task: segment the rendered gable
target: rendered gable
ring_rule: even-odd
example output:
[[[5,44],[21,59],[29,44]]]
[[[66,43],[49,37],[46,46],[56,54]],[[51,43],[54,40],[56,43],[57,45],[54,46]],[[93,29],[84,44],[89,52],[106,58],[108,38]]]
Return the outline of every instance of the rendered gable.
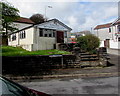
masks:
[[[63,25],[58,22],[55,22],[54,20],[52,21],[47,22],[37,25],[36,26],[40,28],[51,29],[64,31],[68,31],[69,29],[63,26],[61,26]]]

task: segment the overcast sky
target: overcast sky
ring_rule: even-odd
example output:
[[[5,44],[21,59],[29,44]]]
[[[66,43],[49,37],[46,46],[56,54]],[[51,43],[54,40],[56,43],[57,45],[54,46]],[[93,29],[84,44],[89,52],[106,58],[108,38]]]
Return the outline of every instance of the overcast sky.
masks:
[[[51,19],[55,18],[59,20],[65,24],[73,29],[72,32],[76,32],[86,30],[91,30],[91,28],[93,28],[97,25],[101,24],[108,23],[112,22],[117,19],[118,15],[118,1],[120,0],[6,0],[9,2],[15,7],[19,9],[21,18],[22,17],[26,17],[28,18],[34,14],[39,13],[45,15],[45,13],[46,13],[46,17],[50,19]],[[48,6],[52,6],[52,8],[47,7]],[[46,8],[46,12],[45,11],[45,7]]]

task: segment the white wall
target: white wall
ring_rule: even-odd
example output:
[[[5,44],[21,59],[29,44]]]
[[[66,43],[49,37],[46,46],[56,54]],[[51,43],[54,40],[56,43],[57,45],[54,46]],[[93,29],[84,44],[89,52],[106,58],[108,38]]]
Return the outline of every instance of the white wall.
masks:
[[[54,49],[54,44],[56,44],[57,37],[39,37],[39,28],[35,28],[34,37],[33,41],[34,40],[33,48],[34,52],[36,50],[45,50]],[[70,42],[69,37],[70,36],[70,32],[67,31],[67,36],[68,38],[64,38],[64,41],[65,43]]]
[[[35,26],[27,29],[25,30],[26,34],[26,38],[22,39],[19,39],[18,37],[18,33],[16,33],[17,38],[16,39],[15,41],[9,41],[9,45],[12,46],[21,46],[25,49],[31,51],[39,50],[43,50],[54,49],[54,44],[56,44],[56,37],[39,37],[39,28],[53,29],[57,31],[57,30],[60,31],[67,31],[67,36],[68,38],[64,38],[65,42],[69,42],[70,32],[69,30],[68,32],[68,29],[57,22],[49,21],[51,22],[48,22],[41,24]],[[20,29],[19,30],[32,25],[33,24],[27,24],[14,22],[15,26],[16,26]]]
[[[110,39],[110,42],[109,40],[110,44],[110,48],[116,49],[120,49],[120,45],[119,47],[120,42],[118,42],[118,39],[119,35],[116,39],[116,37],[115,33],[119,33],[118,32],[117,26],[119,25],[115,25],[110,27],[111,29],[111,33],[109,33],[109,28],[104,28],[96,30],[94,30],[94,34],[100,38],[101,42],[100,47],[104,47],[104,42],[106,39]]]
[[[18,35],[18,33],[16,33],[16,40],[12,41],[11,39],[11,42],[9,38],[8,40],[8,45],[13,46],[20,46],[27,50],[31,51],[32,50],[33,42],[33,36],[34,28],[32,27],[30,28],[25,30],[26,36],[24,39],[20,39]],[[12,39],[12,34],[11,37]]]
[[[104,47],[104,41],[100,41],[100,47]]]
[[[103,40],[101,41],[108,39],[112,39],[112,33],[113,32],[109,33],[109,28],[105,28],[101,29],[95,30],[95,35],[101,39],[99,40]]]
[[[10,35],[10,38],[8,38],[8,45],[13,46],[17,46],[18,44],[18,33],[14,33],[16,34],[16,40],[12,41],[12,35],[14,34]]]
[[[120,42],[112,40],[108,41],[110,42],[110,48],[115,49],[120,49]],[[104,47],[104,41],[101,41],[100,47]]]
[[[33,27],[25,30],[26,34],[26,38],[22,39],[20,39],[20,44],[19,42],[20,45],[33,44],[33,36],[34,28]]]
[[[114,41],[116,41],[116,37],[115,33],[118,33],[117,26],[116,24],[115,26],[111,26],[112,32],[112,37]]]
[[[110,42],[110,48],[115,49],[120,49],[120,42],[116,42],[112,40]]]
[[[55,40],[56,42],[55,38],[47,37],[39,37],[38,40],[38,50],[43,50],[54,49],[54,46],[52,46],[56,43]]]
[[[39,28],[35,28],[34,37],[33,41],[34,39],[33,50],[33,51],[38,50],[43,50],[54,49],[54,45],[56,42],[56,38],[54,37],[39,37]]]

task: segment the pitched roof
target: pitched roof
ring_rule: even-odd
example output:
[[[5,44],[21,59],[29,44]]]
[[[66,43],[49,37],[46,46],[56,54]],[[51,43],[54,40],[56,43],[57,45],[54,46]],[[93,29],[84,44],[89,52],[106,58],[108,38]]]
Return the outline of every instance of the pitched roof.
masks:
[[[120,24],[120,16],[111,24],[114,25]]]
[[[72,29],[63,23],[57,19],[51,19],[53,20],[60,23],[61,25],[69,29],[69,30],[73,30]]]
[[[114,24],[120,24],[120,21],[119,21]]]
[[[120,20],[117,21],[112,24],[113,25],[115,25],[120,24]]]
[[[23,23],[32,24],[36,24],[28,18],[20,17],[20,18],[14,21],[15,22]]]
[[[34,22],[32,23],[28,23],[30,24],[34,24],[32,25],[31,25],[20,30],[18,30],[9,34],[9,35],[19,32],[23,30],[28,29],[32,27],[36,27],[35,26],[40,24],[36,24]],[[69,29],[69,30],[73,30],[71,28],[61,22],[57,19],[53,19],[43,22],[44,23],[51,21],[53,21],[53,20],[58,22],[64,26],[65,27]],[[20,23],[24,23],[25,21],[22,22],[22,20],[29,20],[31,19],[25,18],[23,19],[23,17],[19,17],[22,18],[20,21]],[[18,20],[14,22],[19,22],[19,20]],[[39,23],[41,24],[43,23]]]
[[[112,23],[108,23],[106,24],[98,25],[93,29],[96,30],[97,29],[108,28],[110,27]]]
[[[52,21],[57,22],[71,31],[72,29],[57,19],[51,19],[42,23],[39,23],[42,24]],[[36,24],[36,25],[40,25],[38,24]]]
[[[33,25],[26,27],[20,30],[14,31],[16,32],[8,33],[8,35],[9,35],[20,32],[21,31],[28,29],[32,27],[34,27],[34,25]]]

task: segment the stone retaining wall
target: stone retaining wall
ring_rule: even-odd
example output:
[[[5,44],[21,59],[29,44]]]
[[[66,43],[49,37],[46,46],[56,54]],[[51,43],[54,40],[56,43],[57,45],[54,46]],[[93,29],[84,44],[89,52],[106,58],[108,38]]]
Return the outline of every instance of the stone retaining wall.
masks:
[[[65,68],[69,67],[67,65],[71,63],[74,67],[74,65],[76,61],[76,56],[74,55],[49,55],[45,56],[22,56],[14,57],[10,56],[12,57],[3,56],[2,59],[2,68],[3,74],[23,74],[30,75],[37,74],[35,75],[40,74],[42,75],[47,74],[52,74],[51,71],[51,69]]]

